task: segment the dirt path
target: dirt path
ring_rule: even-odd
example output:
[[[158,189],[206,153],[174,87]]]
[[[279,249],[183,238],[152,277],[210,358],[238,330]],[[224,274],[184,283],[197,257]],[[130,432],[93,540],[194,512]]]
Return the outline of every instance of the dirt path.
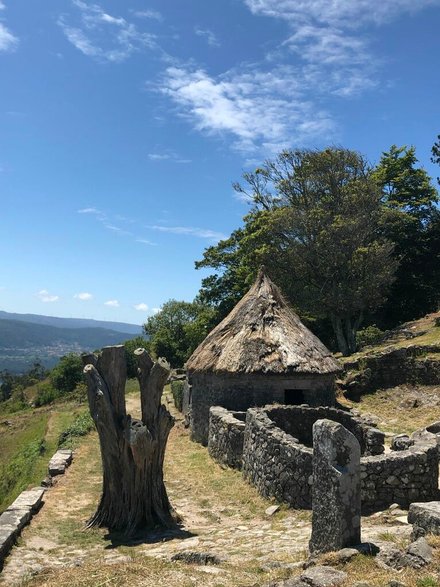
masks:
[[[83,523],[93,512],[98,501],[101,487],[100,457],[97,435],[91,434],[76,452],[73,464],[64,476],[45,496],[45,505],[24,532],[19,546],[13,550],[0,577],[0,585],[14,586],[33,575],[39,575],[29,584],[47,586],[59,584],[59,572],[70,572],[69,585],[92,585],[89,568],[113,568],[106,585],[126,585],[116,579],[118,569],[129,561],[132,569],[136,561],[142,561],[152,582],[156,571],[166,584],[175,580],[182,585],[251,585],[262,576],[271,578],[275,569],[286,568],[305,558],[310,532],[310,512],[290,510],[283,507],[272,518],[264,513],[271,503],[263,499],[242,478],[239,472],[222,469],[210,459],[205,448],[191,442],[181,422],[177,422],[170,436],[166,458],[166,483],[171,502],[184,521],[179,532],[162,532],[139,541],[123,544],[107,539],[104,530],[83,531]],[[410,529],[397,512],[384,516],[373,516],[363,520],[363,541],[405,540]],[[173,554],[189,550],[211,553],[226,561],[225,565],[185,570],[180,566],[169,562]],[[138,398],[128,397],[128,411],[138,414]],[[146,581],[145,575],[130,579],[130,585],[155,585]],[[165,566],[156,568],[151,560],[161,561]]]

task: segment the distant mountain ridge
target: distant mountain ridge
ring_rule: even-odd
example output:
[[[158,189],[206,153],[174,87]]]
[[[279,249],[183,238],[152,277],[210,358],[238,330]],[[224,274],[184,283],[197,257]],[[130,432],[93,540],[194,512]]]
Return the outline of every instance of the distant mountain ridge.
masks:
[[[122,323],[69,318],[60,318],[27,314],[16,314],[0,311],[0,371],[4,369],[18,373],[23,372],[29,368],[37,358],[47,367],[53,367],[58,361],[60,357],[72,352],[78,353],[95,350],[109,345],[120,344],[143,333],[140,326]]]
[[[102,328],[135,335],[142,335],[142,326],[123,322],[105,321],[96,320],[92,319],[56,317],[43,315],[11,313],[0,310],[0,320],[13,320],[58,327],[75,329],[80,328]]]

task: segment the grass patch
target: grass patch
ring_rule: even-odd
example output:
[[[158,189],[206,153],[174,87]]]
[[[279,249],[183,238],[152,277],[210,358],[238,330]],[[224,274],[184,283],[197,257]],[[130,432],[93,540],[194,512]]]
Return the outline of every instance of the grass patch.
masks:
[[[417,407],[411,408],[401,405],[403,400],[408,396],[408,392],[402,392],[402,387],[397,387],[384,390],[378,390],[373,393],[363,395],[359,402],[351,402],[350,400],[338,398],[338,401],[350,407],[356,408],[362,413],[370,413],[378,416],[381,420],[378,427],[385,432],[402,433],[410,434],[416,430],[429,425],[436,421],[440,420],[440,405],[422,405]],[[413,387],[409,393],[411,395],[417,394],[417,387]],[[435,387],[430,391],[434,393]],[[440,399],[440,388],[438,391]]]
[[[59,435],[58,442],[58,448],[74,448],[78,443],[80,437],[84,436],[94,429],[94,423],[88,411],[84,411],[77,416],[70,426],[69,426]]]
[[[0,444],[2,448],[0,455],[0,512],[7,508],[21,492],[30,486],[39,485],[41,481],[47,474],[48,461],[58,448],[58,440],[61,432],[70,426],[78,415],[84,411],[84,407],[68,404],[59,404],[51,409],[46,407],[8,415],[8,419],[3,421],[0,425]]]

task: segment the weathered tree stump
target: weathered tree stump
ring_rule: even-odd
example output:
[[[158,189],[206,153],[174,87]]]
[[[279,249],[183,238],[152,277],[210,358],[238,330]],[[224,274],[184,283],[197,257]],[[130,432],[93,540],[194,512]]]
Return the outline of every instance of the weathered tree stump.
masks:
[[[97,510],[87,523],[87,527],[102,526],[131,535],[139,529],[160,526],[170,527],[176,523],[176,517],[168,499],[163,479],[164,454],[169,433],[175,420],[161,403],[161,395],[169,373],[169,366],[163,358],[154,363],[145,349],[137,349],[135,353],[138,364],[138,377],[141,393],[142,420],[133,419],[126,411],[125,399],[126,365],[124,346],[105,347],[99,355],[90,354],[83,357],[88,388],[88,399],[90,411],[99,435],[103,470],[103,486],[101,499]]]

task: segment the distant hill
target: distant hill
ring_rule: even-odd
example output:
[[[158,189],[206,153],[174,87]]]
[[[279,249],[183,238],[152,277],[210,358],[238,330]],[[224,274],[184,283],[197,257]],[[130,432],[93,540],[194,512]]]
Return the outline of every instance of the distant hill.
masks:
[[[61,356],[74,352],[78,353],[96,350],[108,345],[119,344],[141,334],[141,327],[128,324],[79,319],[69,319],[32,315],[9,314],[1,311],[0,324],[0,370],[6,369],[12,372],[19,373],[28,369],[37,358],[48,368],[54,366]],[[29,316],[35,320],[25,321],[23,316]],[[4,316],[19,316],[19,319],[9,319]],[[44,321],[54,321],[57,325],[48,324]],[[127,331],[121,330],[124,326],[128,326]],[[116,325],[118,329],[107,327]],[[70,325],[62,327],[61,323]],[[100,325],[107,325],[106,329]]]
[[[61,328],[70,328],[74,329],[83,328],[103,328],[120,332],[133,334],[134,336],[142,334],[142,326],[128,323],[93,320],[94,319],[64,318],[41,315],[11,313],[0,310],[0,320],[13,320],[58,327]]]

